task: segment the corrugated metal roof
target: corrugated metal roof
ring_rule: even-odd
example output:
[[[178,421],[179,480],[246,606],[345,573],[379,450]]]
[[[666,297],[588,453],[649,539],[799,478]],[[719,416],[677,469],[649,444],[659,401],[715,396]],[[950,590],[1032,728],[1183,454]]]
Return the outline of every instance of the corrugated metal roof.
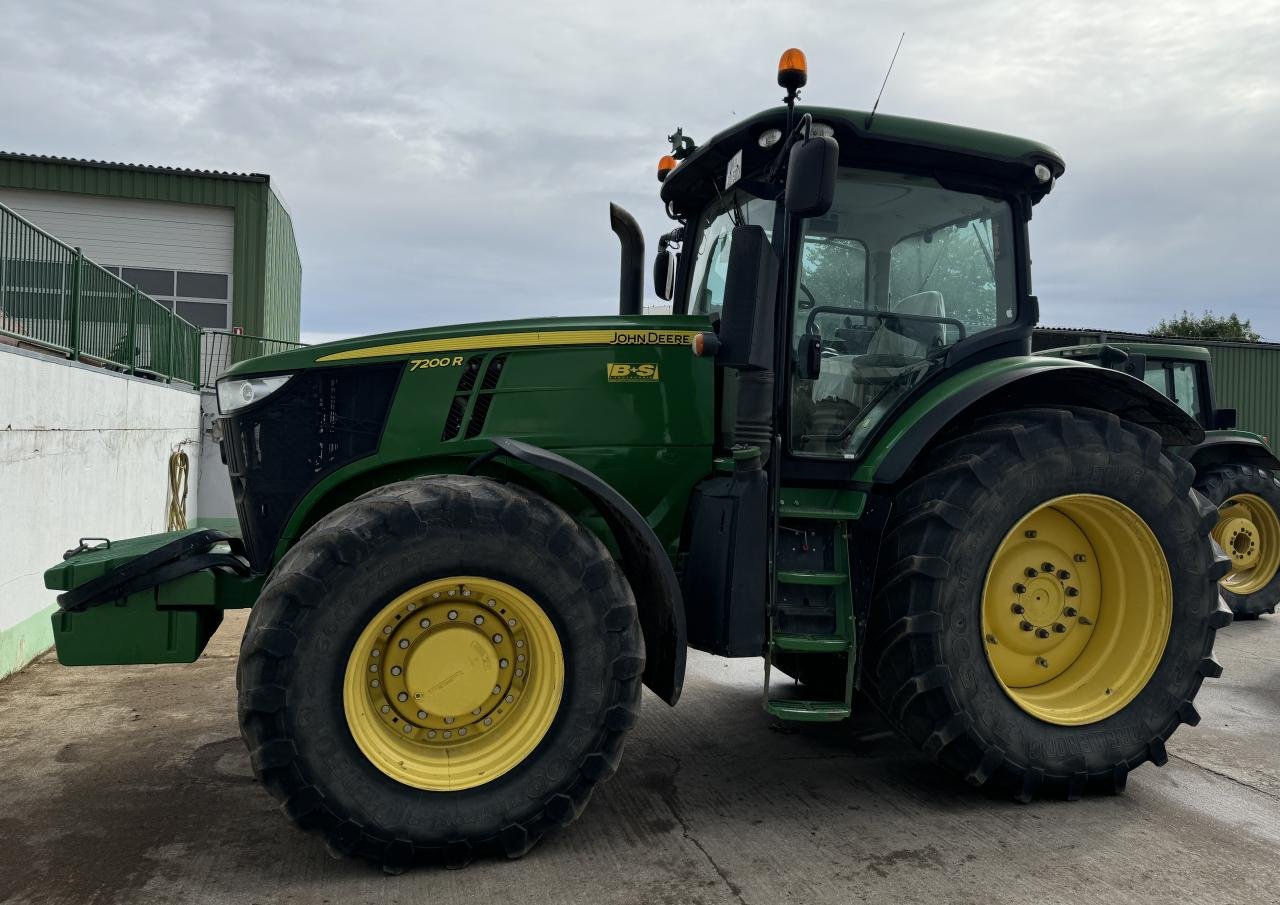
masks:
[[[267,174],[245,173],[116,162],[48,155],[39,155],[5,151],[0,151],[0,160],[7,160],[36,163],[88,167],[151,173],[155,173],[257,182],[269,182],[270,178]]]

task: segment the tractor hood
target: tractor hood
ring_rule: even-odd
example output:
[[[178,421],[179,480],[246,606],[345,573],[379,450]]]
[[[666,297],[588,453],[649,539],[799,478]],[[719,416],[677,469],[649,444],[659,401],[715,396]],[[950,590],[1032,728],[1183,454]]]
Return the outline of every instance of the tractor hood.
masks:
[[[599,316],[521,319],[423,328],[353,338],[305,347],[242,361],[229,368],[222,377],[246,377],[298,372],[303,369],[402,360],[416,370],[433,358],[500,349],[537,348],[576,346],[688,346],[694,333],[707,329],[706,317],[642,316]]]

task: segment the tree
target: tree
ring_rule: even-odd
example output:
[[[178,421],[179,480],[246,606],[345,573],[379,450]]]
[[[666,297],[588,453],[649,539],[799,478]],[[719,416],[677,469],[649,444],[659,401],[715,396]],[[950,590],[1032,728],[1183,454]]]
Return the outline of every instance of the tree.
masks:
[[[1214,339],[1253,342],[1262,341],[1261,335],[1252,329],[1250,320],[1241,320],[1235,312],[1223,318],[1206,309],[1199,317],[1185,310],[1178,317],[1168,320],[1162,320],[1149,332],[1153,335],[1158,335],[1202,339]]]

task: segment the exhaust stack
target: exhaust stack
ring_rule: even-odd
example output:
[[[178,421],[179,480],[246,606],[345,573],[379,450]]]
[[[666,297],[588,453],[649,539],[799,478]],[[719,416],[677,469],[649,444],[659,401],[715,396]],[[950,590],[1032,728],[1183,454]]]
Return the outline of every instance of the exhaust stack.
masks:
[[[610,225],[620,241],[621,249],[619,295],[619,314],[624,315],[641,315],[643,308],[643,274],[644,240],[640,227],[634,217],[620,206],[610,202]]]

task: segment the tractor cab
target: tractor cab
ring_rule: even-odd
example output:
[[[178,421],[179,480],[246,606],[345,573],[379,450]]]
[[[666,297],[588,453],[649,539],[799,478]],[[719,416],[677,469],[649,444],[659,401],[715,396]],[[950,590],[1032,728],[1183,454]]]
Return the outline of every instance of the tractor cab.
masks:
[[[1043,144],[961,127],[844,109],[797,106],[792,91],[787,106],[766,111],[722,132],[693,151],[659,169],[667,212],[682,224],[662,245],[681,244],[674,275],[668,284],[675,312],[707,316],[719,342],[716,358],[733,368],[746,340],[754,347],[746,370],[773,371],[781,404],[777,412],[789,459],[858,460],[902,402],[945,370],[976,357],[1027,354],[1029,333],[1039,314],[1030,286],[1026,227],[1033,205],[1045,196],[1065,169],[1060,156]],[[796,212],[796,192],[822,181],[822,208]],[[733,295],[734,284],[759,288],[751,273],[768,274],[768,292]],[[748,258],[749,233],[764,239],[752,246],[769,259],[768,267]],[[799,152],[822,142],[824,174],[813,170],[814,155]],[[736,324],[751,324],[749,340]],[[748,277],[734,281],[735,268]]]

